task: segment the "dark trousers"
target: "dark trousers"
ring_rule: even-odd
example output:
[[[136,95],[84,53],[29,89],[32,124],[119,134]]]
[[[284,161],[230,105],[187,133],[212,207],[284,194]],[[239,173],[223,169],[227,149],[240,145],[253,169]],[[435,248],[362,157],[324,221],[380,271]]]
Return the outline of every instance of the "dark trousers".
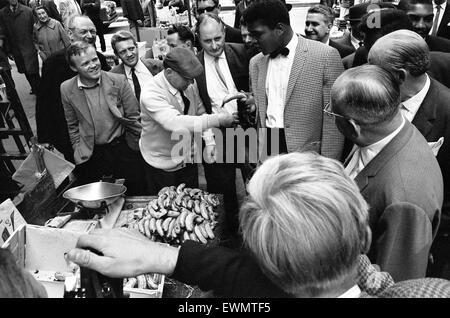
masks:
[[[30,85],[31,89],[34,94],[37,94],[40,80],[40,77],[38,73],[36,73],[30,74],[26,72],[25,75]]]
[[[177,186],[182,183],[186,183],[186,187],[194,188],[198,188],[198,169],[196,164],[188,164],[183,168],[176,171],[167,171],[153,167],[147,163],[145,163],[145,173],[147,184],[147,189],[148,195],[157,195],[159,191],[164,187],[169,186]]]
[[[88,161],[77,166],[74,172],[81,184],[96,182],[106,176],[111,176],[116,179],[125,178],[124,184],[127,188],[126,195],[147,195],[144,171],[144,161],[141,154],[131,149],[126,142],[123,136],[122,136],[105,145],[95,145],[92,156]]]

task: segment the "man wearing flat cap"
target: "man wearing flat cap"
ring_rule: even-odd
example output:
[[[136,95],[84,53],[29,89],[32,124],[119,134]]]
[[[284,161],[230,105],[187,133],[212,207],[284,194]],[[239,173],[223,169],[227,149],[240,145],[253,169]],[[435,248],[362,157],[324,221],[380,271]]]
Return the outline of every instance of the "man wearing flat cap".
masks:
[[[196,163],[202,161],[194,158],[197,149],[201,149],[201,138],[203,138],[206,146],[204,152],[205,160],[210,161],[214,160],[215,144],[214,137],[210,128],[223,126],[229,127],[238,122],[237,115],[224,112],[213,114],[207,114],[200,98],[195,78],[203,72],[203,67],[191,50],[181,47],[177,47],[167,54],[163,62],[164,70],[148,81],[141,94],[141,113],[142,129],[141,138],[139,143],[141,152],[147,164],[145,166],[147,183],[149,194],[157,194],[161,188],[184,183],[189,187],[198,187],[198,176]]]

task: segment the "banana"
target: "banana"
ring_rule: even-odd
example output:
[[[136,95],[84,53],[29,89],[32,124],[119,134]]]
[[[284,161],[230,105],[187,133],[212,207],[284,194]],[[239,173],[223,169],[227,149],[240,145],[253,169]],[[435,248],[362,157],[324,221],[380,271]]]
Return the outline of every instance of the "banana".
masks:
[[[159,285],[161,282],[161,275],[156,273],[152,274],[153,281],[157,284]]]
[[[147,207],[150,208],[152,208],[154,210],[158,210],[159,207],[158,206],[157,199],[154,199],[150,201]]]
[[[170,190],[170,187],[164,187],[158,192],[158,196],[161,196]]]
[[[166,208],[170,207],[171,203],[171,198],[170,196],[166,196],[168,197],[164,200],[163,205],[164,203],[164,208]]]
[[[147,285],[147,281],[146,280],[145,275],[140,275],[135,278],[137,278],[137,282],[138,284],[137,288],[144,289],[145,289]]]
[[[202,192],[202,190],[197,188],[195,188],[191,190],[189,194],[191,197],[195,196],[200,193]]]
[[[201,203],[197,200],[195,200],[194,203],[194,209],[195,213],[200,214],[201,214],[200,208],[200,204],[198,203]]]
[[[206,223],[204,223],[196,225],[198,226],[200,231],[201,231],[201,233],[203,236],[204,237],[207,239],[209,238],[209,236],[207,232],[206,231],[205,226],[204,224]]]
[[[135,286],[137,282],[137,278],[133,277],[131,278],[129,278],[126,283],[125,282],[124,288],[134,288],[134,286]]]
[[[197,237],[194,232],[191,232],[189,235],[190,239],[197,242],[199,241]]]
[[[162,219],[158,219],[156,222],[156,227],[157,231],[161,238],[162,237],[164,236],[164,232],[162,228]]]
[[[198,223],[202,223],[204,220],[204,218],[200,216],[197,216],[195,219],[196,222]]]
[[[203,218],[207,220],[209,219],[209,215],[206,208],[206,205],[203,201],[200,205],[200,211]]]
[[[188,214],[185,221],[185,226],[188,231],[191,232],[193,231],[194,223],[193,225],[194,219],[197,215],[196,214],[191,212],[191,213]]]
[[[179,217],[178,219],[179,221],[180,227],[184,228],[185,226],[185,221],[188,214],[190,213],[187,209],[183,208],[182,207],[182,212]]]
[[[138,222],[138,226],[139,232],[145,235],[145,231],[143,226],[144,220],[142,219]]]
[[[204,227],[210,239],[214,239],[215,237],[213,231],[212,231],[210,223],[206,222],[204,223]]]
[[[158,289],[158,285],[154,280],[151,274],[145,274],[144,277],[145,275],[146,282],[149,288],[152,289]]]
[[[167,214],[169,212],[166,209],[162,208],[158,211],[154,211],[154,215],[153,216],[158,219]]]
[[[184,188],[185,188],[186,184],[184,183],[182,183],[177,187],[176,192],[178,193],[182,193]]]
[[[166,196],[164,195],[162,195],[157,198],[158,205],[160,208],[164,208],[164,201],[166,198]]]
[[[179,223],[178,220],[178,218],[176,224],[175,222],[175,226],[174,228],[175,234],[179,234],[181,232],[181,228]]]
[[[177,233],[175,232],[175,228],[173,228],[171,234],[172,239],[176,239],[177,237]]]
[[[169,225],[171,221],[172,219],[173,221],[173,218],[169,218],[169,217],[165,219],[162,224],[162,229],[165,230],[163,231],[167,233]]]
[[[187,203],[186,207],[189,209],[193,209],[192,208],[194,204],[194,200],[190,199],[187,201]]]
[[[173,237],[173,232],[176,222],[176,218],[172,218],[170,222],[168,227],[167,234],[168,237],[172,235]],[[176,235],[175,236],[176,238]]]
[[[188,240],[190,240],[190,237],[188,232],[186,231],[184,231],[183,234],[183,241]]]
[[[197,225],[194,228],[194,232],[197,237],[203,244],[207,244],[207,242],[206,238],[202,235],[201,231]]]
[[[156,219],[152,217],[149,222],[149,225],[151,233],[155,233],[156,231]]]
[[[167,214],[168,217],[175,217],[175,218],[179,216],[180,214],[181,213],[176,211],[170,210],[169,210]]]
[[[144,233],[145,231],[145,236],[149,238],[151,237],[150,227],[149,226],[150,220],[149,218],[145,218],[143,223]]]

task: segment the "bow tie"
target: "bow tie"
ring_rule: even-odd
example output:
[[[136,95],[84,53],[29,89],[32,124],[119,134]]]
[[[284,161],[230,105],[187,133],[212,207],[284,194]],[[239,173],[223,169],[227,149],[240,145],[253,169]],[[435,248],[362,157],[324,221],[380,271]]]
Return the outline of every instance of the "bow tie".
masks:
[[[289,49],[287,47],[283,47],[283,48],[277,50],[271,53],[270,54],[270,58],[275,58],[279,55],[288,56],[289,52]]]

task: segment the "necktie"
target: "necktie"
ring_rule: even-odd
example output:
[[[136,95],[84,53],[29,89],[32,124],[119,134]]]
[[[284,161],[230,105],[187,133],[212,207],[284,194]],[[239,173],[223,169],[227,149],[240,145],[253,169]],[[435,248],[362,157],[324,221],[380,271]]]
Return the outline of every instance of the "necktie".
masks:
[[[135,69],[133,68],[131,68],[131,72],[132,78],[133,83],[136,97],[139,102],[140,100],[141,88],[137,77],[135,73]]]
[[[352,156],[349,162],[345,168],[345,171],[349,174],[350,178],[354,179],[364,167],[364,164],[362,158],[360,147],[357,147]]]
[[[183,91],[180,90],[179,92],[182,98],[184,105],[184,115],[187,115],[190,105],[190,102],[188,98],[184,95]]]
[[[289,52],[289,49],[287,47],[283,47],[283,48],[277,50],[271,53],[270,54],[270,58],[275,58],[279,55],[288,56]]]
[[[227,88],[225,77],[222,72],[219,65],[219,57],[215,57],[214,60],[214,65],[217,73],[221,82],[228,91],[228,86]]]
[[[437,32],[439,19],[440,15],[441,6],[439,5],[437,5],[436,8],[437,10],[434,19],[432,29],[431,35],[435,36]]]

